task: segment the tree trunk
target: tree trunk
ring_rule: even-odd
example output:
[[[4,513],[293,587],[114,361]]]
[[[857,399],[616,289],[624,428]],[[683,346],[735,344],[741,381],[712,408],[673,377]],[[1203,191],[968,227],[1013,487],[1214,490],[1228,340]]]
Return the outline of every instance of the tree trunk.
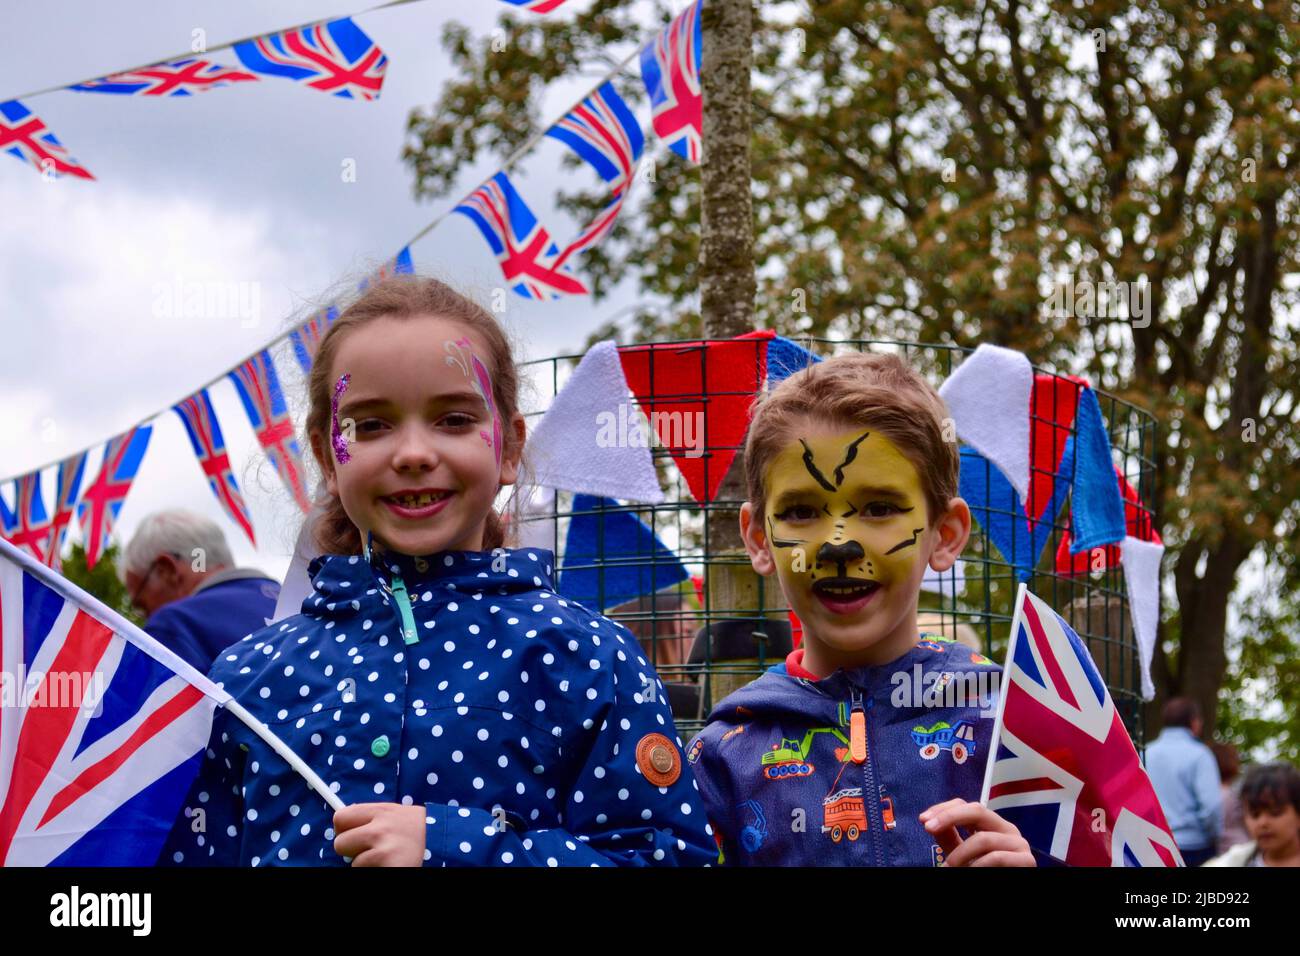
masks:
[[[701,69],[703,120],[701,242],[701,304],[704,335],[709,338],[730,338],[754,329],[754,299],[756,287],[753,256],[753,221],[750,166],[751,120],[751,78],[753,27],[751,0],[707,0],[702,9],[703,51]],[[737,512],[729,507],[709,512],[710,549],[719,552],[741,548]],[[742,455],[738,453],[718,493],[719,500],[744,500]]]

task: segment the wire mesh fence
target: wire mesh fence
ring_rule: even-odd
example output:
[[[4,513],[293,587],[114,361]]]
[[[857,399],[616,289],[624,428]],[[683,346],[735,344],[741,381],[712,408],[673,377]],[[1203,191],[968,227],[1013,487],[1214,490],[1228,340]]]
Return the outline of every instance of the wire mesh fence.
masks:
[[[656,363],[647,361],[650,398],[627,396],[627,422],[671,406],[682,418],[663,417],[645,431],[666,501],[656,504],[624,503],[566,492],[529,491],[518,531],[529,543],[549,547],[559,556],[560,592],[626,625],[637,637],[667,688],[678,731],[684,739],[702,727],[712,706],[784,658],[802,637],[775,578],[758,578],[744,600],[720,600],[714,577],[750,568],[747,554],[716,547],[716,517],[731,521],[743,500],[742,483],[723,483],[713,499],[702,504],[691,492],[682,467],[693,468],[695,489],[715,487],[743,443],[743,421],[735,420],[734,404],[748,402],[753,393],[716,381],[719,367],[708,347],[726,340],[728,367],[752,361],[755,380],[761,379],[765,341],[731,339],[652,343],[621,348],[625,366],[657,348],[700,359],[695,385],[684,390],[679,380],[654,382]],[[1044,516],[1033,533],[1025,515],[989,502],[985,517],[1007,516],[1012,536],[1028,537],[1035,552],[1028,588],[1056,609],[1084,639],[1137,746],[1142,746],[1140,663],[1119,561],[1101,559],[1100,548],[1074,556],[1061,546],[1069,531],[1070,504]],[[1003,661],[1018,582],[1016,566],[995,546],[978,514],[960,564],[944,574],[929,572],[919,599],[918,630],[961,641],[996,661]],[[1154,500],[1156,421],[1151,414],[1112,395],[1096,391],[1117,468],[1138,496],[1126,505],[1143,522],[1155,522],[1143,503]],[[938,388],[971,351],[955,346],[872,339],[835,340],[799,339],[807,350],[822,357],[854,351],[896,351]],[[1057,474],[1065,443],[1076,436],[1076,423],[1060,426],[1057,410],[1041,403],[1030,419],[1051,427],[1030,429],[1031,480],[1052,489],[1074,479],[1077,455]],[[525,412],[532,430],[563,387],[581,355],[559,355],[527,363],[520,369],[531,384],[534,406]],[[606,523],[628,514],[643,522],[667,549],[656,553],[604,548]],[[574,520],[585,523],[582,553],[565,553]],[[1035,366],[1035,374],[1063,384],[1070,378]],[[1052,399],[1076,393],[1072,388],[1043,388]],[[1039,449],[1045,435],[1054,447]],[[1050,471],[1033,463],[1051,461]],[[994,468],[981,458],[977,467]]]

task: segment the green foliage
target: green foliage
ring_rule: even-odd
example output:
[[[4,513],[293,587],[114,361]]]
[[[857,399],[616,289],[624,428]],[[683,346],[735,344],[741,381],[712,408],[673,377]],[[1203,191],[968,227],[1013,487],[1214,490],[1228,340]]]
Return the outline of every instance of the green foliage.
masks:
[[[143,626],[144,620],[132,606],[126,589],[118,577],[116,562],[120,553],[117,544],[101,553],[93,569],[87,567],[85,550],[82,545],[73,543],[69,557],[63,560],[62,575],[137,625]]]

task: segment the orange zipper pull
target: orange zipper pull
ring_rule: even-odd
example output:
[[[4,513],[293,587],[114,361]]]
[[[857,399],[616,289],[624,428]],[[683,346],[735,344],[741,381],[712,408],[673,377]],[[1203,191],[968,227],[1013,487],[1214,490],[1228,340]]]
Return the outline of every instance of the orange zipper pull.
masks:
[[[854,690],[852,711],[850,717],[850,754],[853,761],[858,764],[865,762],[867,758],[866,725],[865,714],[859,694]]]

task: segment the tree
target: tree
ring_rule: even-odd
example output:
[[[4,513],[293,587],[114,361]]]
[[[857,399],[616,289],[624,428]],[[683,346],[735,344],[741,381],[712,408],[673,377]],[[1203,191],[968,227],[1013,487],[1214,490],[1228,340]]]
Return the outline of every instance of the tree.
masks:
[[[1177,603],[1167,607],[1154,667],[1158,706],[1172,692],[1198,699],[1212,734],[1228,665],[1227,616],[1243,565],[1253,553],[1291,590],[1298,580],[1283,562],[1300,518],[1300,481],[1293,466],[1300,443],[1295,322],[1296,227],[1297,57],[1300,5],[1282,0],[1108,0],[1052,4],[1014,0],[812,0],[755,7],[752,164],[758,323],[784,332],[906,338],[970,346],[987,341],[1019,348],[1040,364],[1088,376],[1095,385],[1151,410],[1160,422],[1156,487],[1142,490],[1160,520]],[[419,195],[436,194],[478,149],[516,146],[535,127],[535,92],[581,66],[613,62],[645,33],[629,5],[609,0],[566,22],[502,20],[510,45],[498,55],[471,49],[463,31],[448,29],[448,49],[461,73],[432,110],[412,114],[408,155]],[[697,334],[698,171],[666,161],[654,189],[642,191],[639,208],[582,263],[598,294],[627,274],[674,312],[638,315],[634,335]],[[1123,290],[1125,299],[1078,312],[1047,307],[1052,286],[1062,281],[1072,288]],[[594,208],[597,197],[569,196],[568,209]],[[1285,634],[1281,617],[1257,622],[1269,634]]]
[[[62,575],[74,584],[81,588],[132,622],[142,627],[143,619],[132,606],[125,585],[119,580],[116,563],[119,556],[119,548],[114,544],[101,553],[94,567],[88,569],[84,547],[74,542],[68,556],[62,562]]]

